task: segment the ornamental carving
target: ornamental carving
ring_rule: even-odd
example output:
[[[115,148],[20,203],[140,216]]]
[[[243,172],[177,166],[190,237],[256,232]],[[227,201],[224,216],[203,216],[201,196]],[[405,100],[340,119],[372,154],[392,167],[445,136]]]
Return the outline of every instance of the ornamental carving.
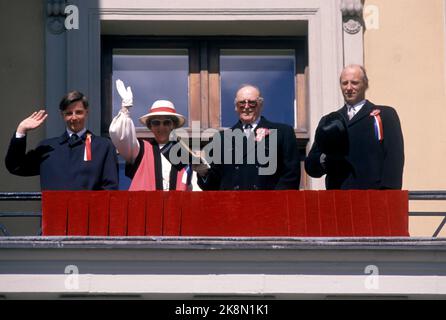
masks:
[[[361,31],[363,26],[363,8],[364,10],[363,0],[341,0],[341,9],[343,20],[343,30],[349,34],[355,34]]]
[[[49,31],[53,34],[62,34],[65,30],[64,21],[66,16],[65,11],[66,4],[65,0],[47,0],[47,27]]]

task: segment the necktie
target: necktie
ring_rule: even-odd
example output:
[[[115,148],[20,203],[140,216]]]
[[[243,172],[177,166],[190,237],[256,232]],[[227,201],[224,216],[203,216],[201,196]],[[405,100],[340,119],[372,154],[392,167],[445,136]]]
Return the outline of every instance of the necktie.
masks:
[[[249,137],[251,132],[252,126],[252,124],[246,124],[244,127],[244,131],[246,136]]]
[[[349,106],[348,113],[349,120],[351,120],[354,116],[356,112],[354,107]]]
[[[71,146],[75,146],[80,140],[79,136],[76,134],[72,134],[69,140],[69,145]]]

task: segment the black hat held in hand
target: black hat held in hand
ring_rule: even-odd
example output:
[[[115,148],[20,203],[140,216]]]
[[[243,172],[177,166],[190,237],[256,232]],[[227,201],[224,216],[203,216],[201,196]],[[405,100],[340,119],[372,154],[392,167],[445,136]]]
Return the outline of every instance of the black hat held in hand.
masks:
[[[318,145],[320,150],[327,155],[332,154],[341,155],[347,153],[349,144],[346,120],[343,115],[339,112],[332,112],[325,117],[324,124],[319,127],[316,132],[315,140]]]

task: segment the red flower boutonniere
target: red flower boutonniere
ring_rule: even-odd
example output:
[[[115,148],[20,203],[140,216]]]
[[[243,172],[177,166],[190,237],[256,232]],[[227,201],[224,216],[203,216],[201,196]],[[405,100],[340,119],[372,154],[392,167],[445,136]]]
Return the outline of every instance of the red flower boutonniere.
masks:
[[[256,131],[256,135],[255,140],[258,142],[262,141],[264,138],[270,134],[270,130],[267,128],[258,128]]]

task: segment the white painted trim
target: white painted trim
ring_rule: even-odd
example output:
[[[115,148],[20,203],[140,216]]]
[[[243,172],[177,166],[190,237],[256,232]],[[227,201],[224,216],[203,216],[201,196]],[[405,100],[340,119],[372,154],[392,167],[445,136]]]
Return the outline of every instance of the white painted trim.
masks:
[[[80,275],[78,279],[78,289],[65,288],[66,275],[37,275],[9,274],[0,276],[0,293],[7,296],[11,294],[27,294],[44,295],[49,293],[93,295],[102,294],[141,294],[147,297],[158,294],[176,295],[180,294],[195,295],[245,295],[262,296],[269,295],[279,297],[283,295],[336,295],[383,296],[418,296],[427,295],[442,296],[446,295],[446,276],[412,276],[400,275],[379,277],[378,287],[367,289],[365,283],[367,279],[364,275],[267,275],[244,274],[202,275],[106,275],[96,274]]]

